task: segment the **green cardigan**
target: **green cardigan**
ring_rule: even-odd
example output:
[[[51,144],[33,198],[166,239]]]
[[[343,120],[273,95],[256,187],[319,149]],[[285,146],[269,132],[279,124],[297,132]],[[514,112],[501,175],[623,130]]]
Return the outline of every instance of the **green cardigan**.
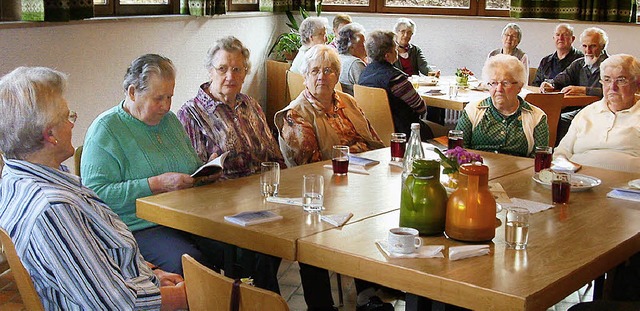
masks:
[[[135,199],[152,195],[147,178],[169,172],[192,174],[202,163],[195,152],[181,124],[173,112],[168,112],[158,125],[150,126],[135,118],[123,110],[122,103],[104,112],[95,119],[89,128],[85,138],[81,162],[81,173],[83,184],[94,191],[127,225],[132,232],[154,226],[155,224],[136,217]]]

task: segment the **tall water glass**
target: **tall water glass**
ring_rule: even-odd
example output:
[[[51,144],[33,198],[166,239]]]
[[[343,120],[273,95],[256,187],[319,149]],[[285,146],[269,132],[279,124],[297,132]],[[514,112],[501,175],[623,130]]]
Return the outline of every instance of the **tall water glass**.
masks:
[[[324,186],[324,180],[322,175],[310,174],[303,176],[303,209],[308,212],[319,212],[323,209]]]
[[[391,156],[391,161],[401,161],[403,160],[406,147],[406,133],[392,133],[390,142]]]
[[[529,220],[530,213],[528,209],[517,207],[512,207],[507,209],[506,213],[505,236],[505,241],[508,247],[518,250],[522,250],[526,248],[528,242]]]
[[[542,169],[546,169],[551,167],[552,157],[552,147],[544,146],[540,147],[536,147],[535,150],[535,162],[534,169],[536,173],[542,170]]]
[[[262,195],[266,197],[277,196],[278,192],[280,176],[280,168],[278,162],[261,162],[261,175],[260,179],[261,189]]]

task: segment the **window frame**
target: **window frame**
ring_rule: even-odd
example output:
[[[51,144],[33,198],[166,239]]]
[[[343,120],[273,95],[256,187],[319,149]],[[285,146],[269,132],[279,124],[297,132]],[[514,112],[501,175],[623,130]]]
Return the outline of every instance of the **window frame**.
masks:
[[[259,11],[259,0],[258,0],[256,4],[232,4],[233,0],[227,0],[226,3],[226,7],[228,12],[232,12],[251,11]]]
[[[123,5],[119,3],[119,0],[106,0],[106,5],[94,4],[94,14],[96,17],[117,16],[155,15],[162,15],[179,14],[179,0],[169,0],[169,3],[165,5]]]
[[[385,0],[369,0],[369,6],[363,6],[341,5],[335,5],[323,3],[323,11],[332,12],[352,12],[375,13],[390,13],[434,15],[468,16],[484,16],[505,17],[509,17],[509,11],[507,10],[489,9],[485,8],[487,0],[470,0],[470,8],[428,8],[406,7],[397,7],[385,6]]]

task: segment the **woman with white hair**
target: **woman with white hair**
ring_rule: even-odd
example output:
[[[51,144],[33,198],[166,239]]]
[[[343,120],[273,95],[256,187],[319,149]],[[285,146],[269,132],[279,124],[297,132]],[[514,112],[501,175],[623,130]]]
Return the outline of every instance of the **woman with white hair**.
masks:
[[[600,76],[603,87],[603,99],[585,107],[576,115],[569,128],[567,133],[554,151],[554,157],[563,157],[580,164],[601,167],[607,169],[640,173],[640,101],[635,95],[640,89],[640,62],[633,56],[625,54],[619,54],[610,56],[600,64]]]
[[[313,47],[306,53],[302,63],[302,73],[305,79],[305,90],[285,108],[275,114],[275,123],[280,135],[279,137],[280,147],[286,163],[290,167],[330,159],[333,145],[346,145],[350,147],[350,152],[357,153],[384,147],[382,142],[372,127],[353,97],[342,92],[334,90],[341,67],[338,55],[334,49],[325,45],[319,45]]]
[[[502,48],[495,49],[489,53],[488,58],[500,54],[512,55],[518,59],[524,64],[525,68],[525,72],[529,73],[529,62],[527,54],[516,46],[521,42],[522,36],[522,31],[518,24],[514,23],[509,23],[502,29]],[[529,81],[525,79],[525,85]]]
[[[42,303],[45,310],[179,310],[188,308],[183,277],[157,269],[155,265],[145,261],[134,237],[125,224],[93,191],[82,185],[79,177],[68,172],[61,162],[73,156],[72,133],[77,114],[69,109],[64,95],[67,83],[66,74],[44,67],[20,67],[0,79],[0,147],[7,159],[0,187],[0,225],[9,235]]]
[[[482,71],[483,79],[490,88],[490,97],[479,102],[466,105],[462,115],[459,119],[456,128],[463,131],[465,148],[501,153],[525,157],[533,157],[535,153],[535,147],[548,145],[549,133],[546,114],[539,108],[524,101],[518,94],[526,83],[528,75],[522,63],[515,57],[503,54],[499,54],[488,59],[485,64]]]
[[[327,19],[322,17],[306,17],[300,25],[298,30],[302,44],[297,54],[292,63],[290,70],[297,73],[301,73],[301,66],[306,52],[312,47],[319,44],[326,44],[327,39],[326,34],[328,23]]]
[[[353,96],[353,85],[357,83],[362,72],[366,66],[365,62],[367,55],[364,45],[365,41],[365,30],[363,26],[357,23],[351,23],[341,28],[336,39],[337,44],[336,44],[340,59],[342,68],[340,74],[339,80],[343,91],[348,94]]]
[[[407,18],[399,18],[394,27],[394,31],[396,35],[397,44],[398,58],[392,65],[401,70],[410,76],[422,74],[427,75],[429,71],[428,63],[421,49],[417,46],[409,43],[416,31],[416,26],[415,22]]]

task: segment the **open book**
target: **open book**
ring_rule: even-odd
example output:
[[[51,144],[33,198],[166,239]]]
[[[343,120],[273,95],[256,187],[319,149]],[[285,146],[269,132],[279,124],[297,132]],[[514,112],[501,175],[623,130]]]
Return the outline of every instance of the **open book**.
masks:
[[[223,168],[224,161],[229,152],[228,150],[216,158],[204,164],[195,171],[191,176],[192,178],[207,176],[215,174],[221,171]]]
[[[233,215],[228,216],[224,216],[225,221],[237,224],[242,226],[246,226],[251,225],[268,222],[279,220],[284,217],[271,211],[263,210],[260,211],[252,211],[244,212]]]

